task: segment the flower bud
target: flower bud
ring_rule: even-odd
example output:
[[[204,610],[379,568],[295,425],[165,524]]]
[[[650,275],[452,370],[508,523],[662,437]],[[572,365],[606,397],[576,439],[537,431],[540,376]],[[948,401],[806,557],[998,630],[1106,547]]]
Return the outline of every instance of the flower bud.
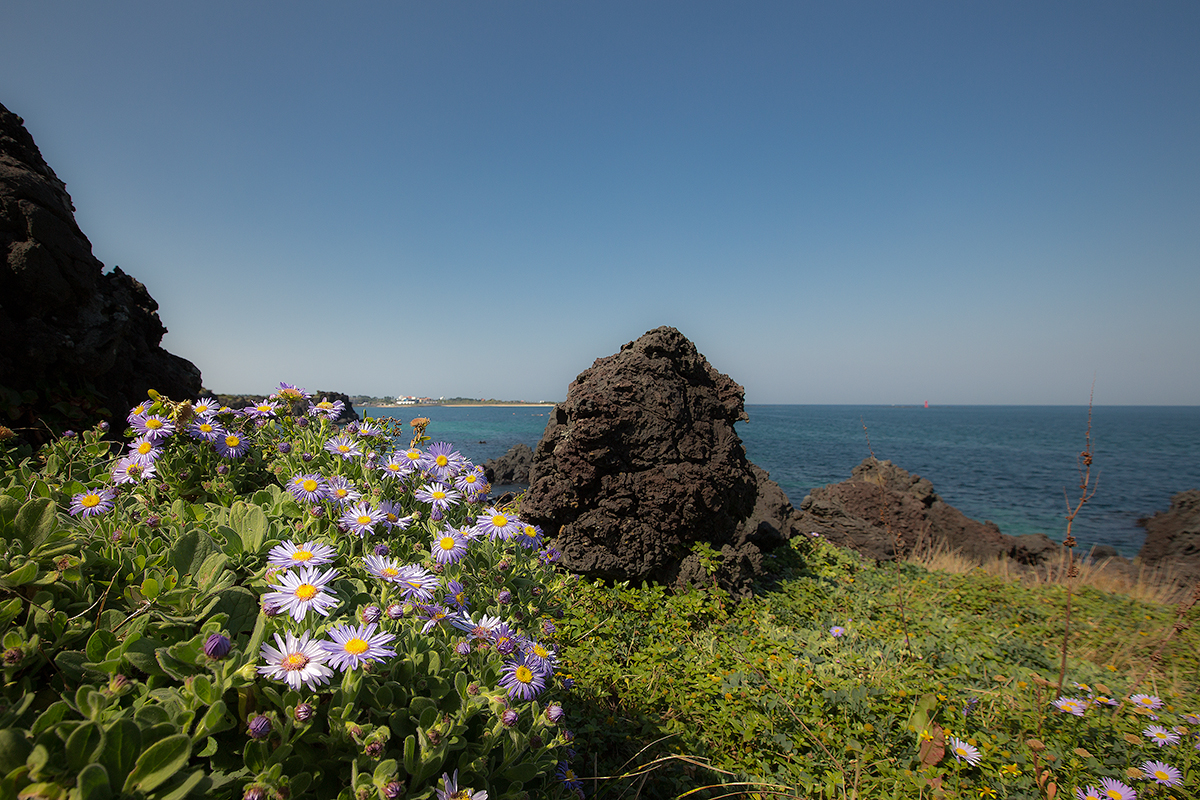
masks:
[[[565,716],[565,712],[561,705],[552,702],[545,710],[545,715],[550,722],[554,724],[557,724],[563,720]]]
[[[301,456],[303,462],[307,463],[312,461],[313,457],[312,453],[305,452]]]
[[[101,421],[98,425],[99,430],[103,432],[107,432],[110,428],[110,424],[106,421]]]
[[[157,515],[151,515],[145,519],[145,525],[152,529],[158,528],[161,524],[161,518]]]
[[[470,655],[471,651],[470,644],[465,640],[460,640],[455,646],[455,652],[460,656],[465,657]]]
[[[312,706],[307,703],[301,703],[294,708],[294,716],[297,721],[302,723],[306,722],[313,717],[315,712]]]
[[[373,741],[366,744],[364,751],[369,758],[377,759],[384,753],[384,746],[382,742],[378,741]]]
[[[223,476],[228,475],[230,470],[228,465],[224,464],[220,464],[217,468],[217,473]]]
[[[519,720],[519,712],[513,709],[506,709],[501,715],[501,722],[506,727],[512,727],[516,725]]]
[[[262,715],[258,715],[252,719],[249,725],[249,733],[252,738],[259,740],[263,739],[270,735],[272,728],[271,720],[267,717]]]
[[[277,449],[279,453],[284,454],[289,454],[292,450],[292,444],[286,441],[282,441],[277,445]]]
[[[247,787],[243,795],[243,800],[267,800],[267,792],[263,787],[256,785],[252,785]]]
[[[404,615],[404,609],[400,604],[392,603],[387,608],[386,613],[389,619],[396,620],[402,618]]]
[[[393,780],[385,784],[383,791],[384,797],[388,800],[395,800],[400,797],[405,793],[405,787],[399,781]]]
[[[362,608],[361,613],[361,619],[363,623],[371,624],[379,622],[382,616],[381,609],[376,605],[369,605]]]
[[[512,602],[512,595],[510,591],[505,589],[498,592],[497,598],[498,602],[502,604],[507,604]]]
[[[375,545],[373,551],[375,555],[383,557],[389,555],[391,551],[388,544],[382,542]]]
[[[211,659],[219,660],[227,656],[231,648],[231,643],[229,639],[220,633],[213,633],[208,636],[204,645],[204,653]]]
[[[469,696],[476,696],[480,694],[480,686],[476,683],[470,683],[467,688],[467,692]]]
[[[320,506],[313,506],[310,510],[310,514],[315,518],[320,518],[324,516],[324,509]]]

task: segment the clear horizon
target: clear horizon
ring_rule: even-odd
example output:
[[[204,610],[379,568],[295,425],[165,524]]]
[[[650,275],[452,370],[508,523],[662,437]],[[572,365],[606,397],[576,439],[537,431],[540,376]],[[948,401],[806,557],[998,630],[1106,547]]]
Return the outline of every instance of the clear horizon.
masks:
[[[195,362],[212,391],[266,394],[281,381],[353,393],[562,398],[578,373],[653,327],[674,325],[721,371],[745,387],[749,405],[1086,405],[1094,379],[1096,405],[1200,405],[1200,338],[1195,323],[1200,271],[1200,5],[1192,2],[1056,4],[715,2],[428,3],[160,5],[126,0],[102,4],[10,0],[0,12],[0,102],[22,118],[49,165],[65,183],[98,259],[143,281],[160,307],[167,350]]]

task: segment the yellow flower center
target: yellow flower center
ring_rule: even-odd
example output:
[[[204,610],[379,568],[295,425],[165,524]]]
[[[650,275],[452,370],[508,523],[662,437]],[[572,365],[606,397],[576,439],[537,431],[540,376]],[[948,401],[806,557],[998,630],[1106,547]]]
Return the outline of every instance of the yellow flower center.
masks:
[[[302,488],[307,492],[314,492],[318,487],[318,482],[312,479],[307,479],[302,482]]]
[[[523,665],[517,667],[514,674],[515,679],[522,683],[530,683],[533,679],[533,672],[527,667]]]
[[[306,550],[297,550],[292,555],[292,560],[304,562],[311,559],[313,556],[313,552]]]
[[[470,484],[474,484],[477,480],[477,476],[473,474],[469,474],[464,477],[464,482]]]
[[[411,461],[416,461],[420,459],[421,455],[418,451],[414,450],[406,451],[405,456]]]
[[[203,433],[211,433],[214,429],[212,425],[208,423],[201,423],[199,426],[200,431]]]
[[[80,504],[85,508],[92,508],[98,505],[101,500],[100,495],[89,493],[80,500]]]
[[[349,653],[354,655],[358,655],[367,651],[369,647],[368,643],[362,639],[356,637],[348,640],[344,646],[344,650]]]
[[[394,577],[400,573],[396,568],[390,567],[386,567],[381,570],[381,574],[385,577],[389,578]]]
[[[446,492],[439,490],[435,490],[431,492],[431,496],[436,500],[441,500],[446,498],[447,496]]]
[[[322,401],[316,404],[318,408],[327,410],[332,409],[333,405],[331,401]]]
[[[145,455],[152,451],[153,447],[149,442],[140,442],[137,447],[137,452],[142,455]]]
[[[225,442],[228,447],[232,448],[237,447],[240,443],[240,438],[237,436],[232,434],[225,437]]]
[[[268,412],[274,410],[268,405],[257,405],[257,410],[261,412]]]
[[[370,525],[372,521],[371,515],[362,514],[357,517],[357,522],[361,525]]]
[[[162,421],[154,418],[146,419],[145,427],[152,430],[156,430],[162,427],[163,424]]]
[[[337,445],[337,450],[342,453],[350,452],[350,447],[344,444]]]
[[[444,455],[439,455],[435,459],[436,465],[440,467],[444,467],[448,465],[448,458]]]
[[[531,525],[527,525],[523,530],[525,535],[530,538],[536,538],[537,532],[535,528]]]
[[[1109,789],[1105,790],[1104,794],[1112,800],[1122,800],[1122,793],[1115,789]]]
[[[298,599],[306,601],[313,599],[319,590],[313,585],[305,583],[299,585],[296,589],[294,594]]]
[[[547,658],[550,654],[547,648],[537,643],[533,648],[534,653],[539,657],[543,658]]]
[[[335,494],[340,498],[346,497],[349,491],[343,488],[335,489]]]
[[[386,465],[386,466],[389,471],[396,472],[400,471],[401,468],[400,465],[394,463],[390,463]]]
[[[439,545],[443,550],[448,551],[453,550],[456,545],[456,540],[451,536],[444,536],[439,541]]]
[[[492,517],[491,521],[494,526],[499,528],[504,527],[508,525],[508,521],[507,517],[501,514],[497,514]]]
[[[1166,771],[1159,769],[1155,769],[1154,774],[1155,778],[1161,781],[1165,781],[1170,777]]]
[[[295,652],[287,655],[280,665],[286,670],[293,671],[303,669],[309,662],[309,658],[300,652]]]
[[[423,587],[419,581],[410,580],[406,581],[407,585],[415,589],[420,589]]]
[[[393,513],[387,513],[386,518],[389,522],[394,523],[398,522],[398,516]]]
[[[145,412],[145,405],[139,405],[133,409],[133,415],[139,415]]]

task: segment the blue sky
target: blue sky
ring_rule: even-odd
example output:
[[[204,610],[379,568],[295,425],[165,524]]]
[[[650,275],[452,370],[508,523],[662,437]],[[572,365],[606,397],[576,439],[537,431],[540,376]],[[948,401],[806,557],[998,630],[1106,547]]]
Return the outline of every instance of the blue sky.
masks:
[[[78,221],[102,261],[137,276],[160,304],[168,349],[195,362],[213,391],[264,393],[281,381],[354,393],[561,399],[576,374],[654,326],[675,325],[755,403],[1081,404],[1094,381],[1099,404],[1200,404],[1200,3],[689,2],[85,3],[8,0],[0,11],[0,101],[21,117],[75,201]]]

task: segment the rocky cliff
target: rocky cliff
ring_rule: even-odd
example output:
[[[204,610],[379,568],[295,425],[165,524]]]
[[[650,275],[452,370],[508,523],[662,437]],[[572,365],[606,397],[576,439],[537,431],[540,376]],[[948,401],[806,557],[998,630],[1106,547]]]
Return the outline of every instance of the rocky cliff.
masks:
[[[1200,584],[1200,489],[1192,489],[1173,495],[1169,509],[1138,521],[1146,530],[1148,536],[1138,556],[1142,565],[1152,570],[1160,571],[1163,578],[1171,581],[1182,588],[1191,588]]]
[[[142,284],[116,267],[108,274],[74,219],[74,207],[63,183],[48,166],[20,118],[0,104],[0,290],[0,420],[34,443],[65,428],[86,426],[109,414],[119,419],[152,388],[172,397],[195,397],[201,389],[201,373],[192,363],[166,352],[159,344],[166,331],[157,314],[158,306]]]

